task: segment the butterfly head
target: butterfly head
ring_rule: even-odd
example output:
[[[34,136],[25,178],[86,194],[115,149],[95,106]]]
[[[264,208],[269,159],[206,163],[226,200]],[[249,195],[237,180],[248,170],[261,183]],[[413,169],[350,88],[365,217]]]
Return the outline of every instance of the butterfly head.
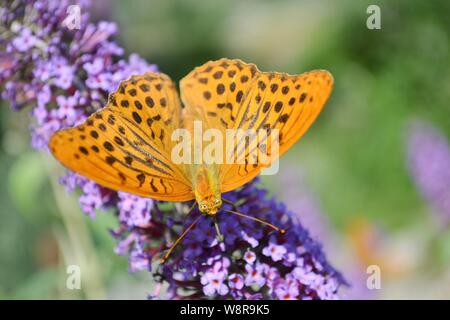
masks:
[[[222,205],[222,201],[220,196],[210,196],[212,197],[205,198],[199,201],[197,201],[200,212],[201,212],[207,215],[213,216],[217,214]]]

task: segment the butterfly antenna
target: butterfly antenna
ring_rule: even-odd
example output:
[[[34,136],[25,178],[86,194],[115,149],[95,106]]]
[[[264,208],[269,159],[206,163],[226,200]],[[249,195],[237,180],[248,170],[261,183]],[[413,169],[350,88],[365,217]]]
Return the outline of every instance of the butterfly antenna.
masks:
[[[192,228],[196,225],[199,220],[203,215],[202,214],[196,218],[183,232],[173,244],[161,260],[161,264],[164,264],[170,256],[173,251],[177,246],[184,238]]]
[[[273,229],[283,234],[287,231],[286,230],[278,227],[266,221],[262,220],[258,218],[247,215],[240,212],[231,210],[223,209],[223,211],[237,215],[251,220],[256,221]]]

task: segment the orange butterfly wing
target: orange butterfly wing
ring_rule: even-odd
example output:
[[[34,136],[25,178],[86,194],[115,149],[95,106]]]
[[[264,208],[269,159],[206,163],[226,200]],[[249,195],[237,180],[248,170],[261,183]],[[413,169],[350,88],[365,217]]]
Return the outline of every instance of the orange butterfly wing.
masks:
[[[278,155],[273,155],[272,161],[285,152],[304,134],[314,121],[324,106],[330,95],[333,84],[333,78],[329,72],[322,70],[313,71],[295,76],[282,73],[261,72],[252,64],[247,64],[239,60],[222,59],[217,61],[211,61],[193,71],[181,81],[181,97],[186,106],[185,113],[190,114],[194,117],[205,121],[208,127],[222,129],[225,133],[225,129],[244,130],[250,129],[271,131],[279,129],[279,150]],[[244,164],[220,164],[220,174],[221,191],[225,192],[235,189],[251,180],[270,164],[258,162],[258,159],[249,159],[254,154],[252,147],[252,141],[237,139],[233,151],[238,156],[244,158]],[[258,143],[257,148],[264,147],[270,155],[271,149],[270,139],[265,143]]]
[[[171,201],[186,201],[194,198],[190,181],[184,167],[173,164],[170,157],[172,147],[171,134],[174,129],[179,127],[181,107],[174,84],[167,75],[156,73],[147,73],[140,76],[134,76],[120,84],[118,90],[110,95],[107,106],[89,117],[84,123],[73,128],[62,130],[54,134],[49,143],[50,150],[59,161],[68,168],[106,187],[160,200]]]

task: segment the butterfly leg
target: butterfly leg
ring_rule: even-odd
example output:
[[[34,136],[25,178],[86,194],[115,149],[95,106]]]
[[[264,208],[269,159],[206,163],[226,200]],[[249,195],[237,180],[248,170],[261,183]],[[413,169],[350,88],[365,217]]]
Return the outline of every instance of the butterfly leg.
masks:
[[[229,204],[234,208],[232,209],[237,210],[238,205],[231,201],[226,199],[222,198],[222,201],[225,203]]]
[[[214,216],[214,221],[215,227],[219,242],[223,242],[224,240],[224,238],[220,230],[219,223],[218,224],[217,216]]]
[[[197,204],[197,203],[195,200],[194,202],[185,215],[187,218],[193,211],[193,210]]]

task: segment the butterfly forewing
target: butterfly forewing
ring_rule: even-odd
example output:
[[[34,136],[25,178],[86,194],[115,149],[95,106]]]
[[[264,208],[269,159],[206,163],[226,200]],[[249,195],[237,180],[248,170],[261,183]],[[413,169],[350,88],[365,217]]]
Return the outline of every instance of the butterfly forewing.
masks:
[[[243,104],[243,110],[237,120],[239,129],[265,130],[269,133],[278,130],[278,149],[272,150],[271,140],[263,141],[257,141],[256,146],[264,145],[268,152],[277,152],[277,154],[271,154],[273,161],[289,149],[308,129],[322,110],[331,92],[333,81],[331,74],[322,70],[316,70],[297,76],[275,73],[261,73],[258,77],[258,85],[250,90]],[[255,177],[263,168],[267,167],[267,163],[261,163],[249,156],[255,156],[254,147],[246,149],[243,141],[237,141],[235,151],[238,156],[244,151],[244,158],[249,162],[242,165],[230,165],[222,172],[223,190],[231,190]]]
[[[180,81],[181,97],[185,107],[184,116],[204,121],[206,127],[224,130],[228,128],[234,128],[236,119],[245,95],[249,91],[253,84],[253,80],[256,74],[257,69],[255,65],[251,64],[246,64],[239,60],[221,59],[217,61],[211,61],[201,66],[196,68],[184,78]]]
[[[49,146],[54,156],[67,167],[107,187],[157,199],[171,201],[183,201],[193,199],[192,189],[184,166],[172,164],[171,157],[172,141],[171,132],[180,125],[180,103],[173,83],[166,75],[155,73],[147,73],[141,76],[134,76],[120,84],[118,90],[110,95],[107,106],[89,117],[84,123],[76,127],[57,132],[51,139]]]

